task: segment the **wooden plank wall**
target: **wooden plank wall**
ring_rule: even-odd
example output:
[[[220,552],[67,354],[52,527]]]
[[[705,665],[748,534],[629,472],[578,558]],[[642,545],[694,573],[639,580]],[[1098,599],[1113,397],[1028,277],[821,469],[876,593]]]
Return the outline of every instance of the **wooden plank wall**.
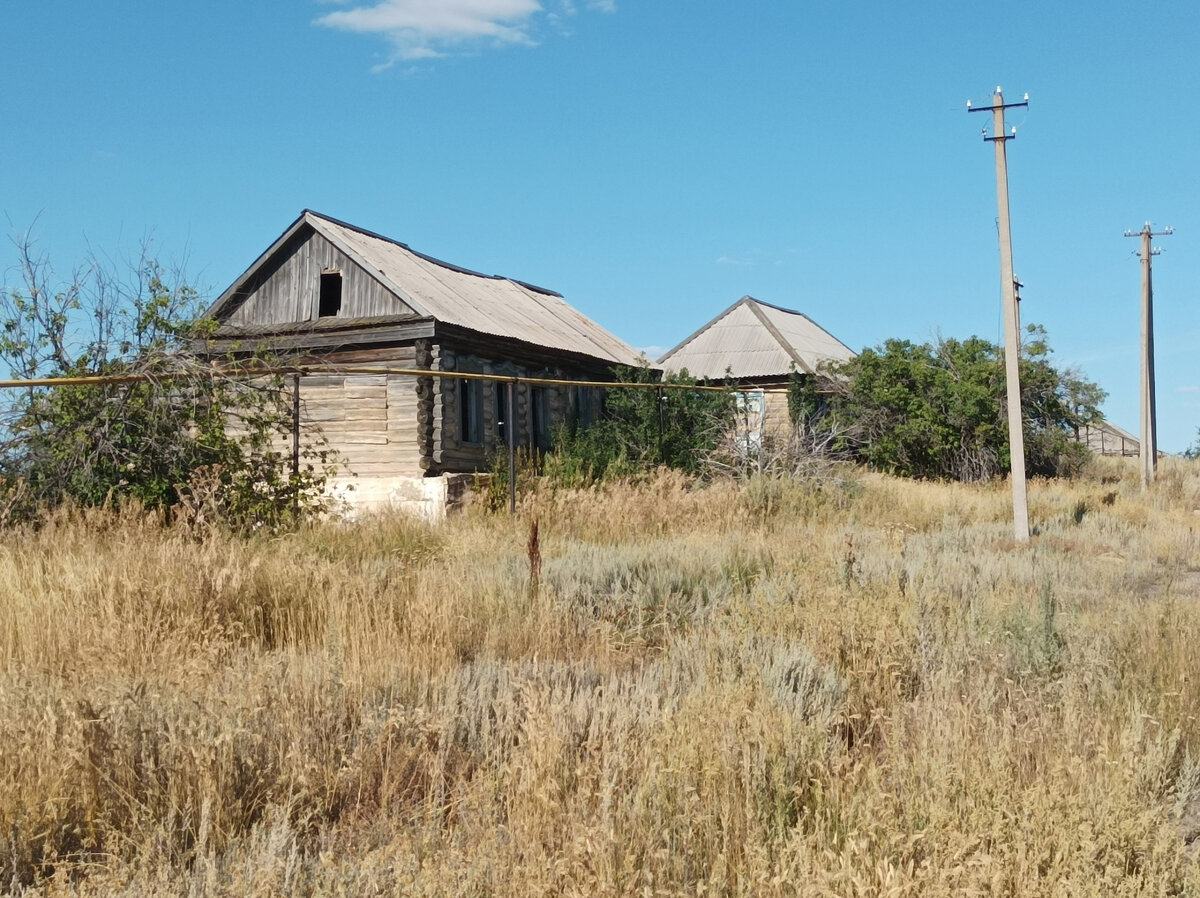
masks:
[[[322,444],[338,453],[339,469],[335,476],[341,480],[422,476],[417,432],[417,377],[402,375],[316,374],[303,376],[300,381],[300,425],[302,442],[314,445]],[[412,347],[393,348],[387,350],[336,354],[307,360],[326,364],[375,365],[382,367],[411,368],[415,362]],[[291,434],[279,434],[276,446],[278,451],[290,458]],[[287,390],[291,390],[291,379],[287,378]]]
[[[764,388],[765,409],[764,434],[776,439],[785,439],[790,435],[792,427],[788,402],[788,393],[786,389]]]
[[[323,237],[310,228],[304,228],[281,251],[283,262],[273,269],[262,271],[258,284],[251,284],[248,296],[228,318],[228,323],[239,326],[301,322],[316,319],[321,275],[323,270],[336,269],[342,273],[342,304],[338,317],[351,318],[410,313],[411,309],[389,291],[374,277],[360,267]]]
[[[319,424],[330,448],[336,449],[346,470],[361,478],[387,478],[401,476],[421,476],[417,426],[417,380],[414,376],[348,374],[304,377],[301,381],[302,421]],[[412,346],[365,352],[333,354],[323,359],[330,364],[377,365],[381,367],[412,368],[416,360]]]
[[[416,435],[416,378],[409,375],[310,375],[301,379],[301,418],[303,427],[312,435],[318,428],[329,448],[336,450],[346,472],[362,477],[421,476]]]

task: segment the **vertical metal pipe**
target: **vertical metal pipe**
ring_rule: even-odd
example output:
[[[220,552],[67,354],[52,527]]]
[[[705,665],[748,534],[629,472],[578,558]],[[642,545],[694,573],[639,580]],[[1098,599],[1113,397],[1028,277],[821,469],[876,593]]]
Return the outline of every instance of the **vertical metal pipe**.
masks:
[[[656,391],[657,418],[658,424],[658,462],[663,464],[664,412],[664,390],[660,385]]]
[[[293,497],[293,514],[299,514],[299,493],[300,447],[300,373],[296,371],[293,375],[292,406],[292,454],[291,465]]]
[[[300,373],[296,371],[293,375],[292,406],[292,477],[298,477],[299,472],[300,450]]]
[[[516,461],[515,457],[516,431],[515,380],[510,380],[507,384],[507,411],[506,432],[508,448],[509,495],[510,515],[515,515],[516,507]]]

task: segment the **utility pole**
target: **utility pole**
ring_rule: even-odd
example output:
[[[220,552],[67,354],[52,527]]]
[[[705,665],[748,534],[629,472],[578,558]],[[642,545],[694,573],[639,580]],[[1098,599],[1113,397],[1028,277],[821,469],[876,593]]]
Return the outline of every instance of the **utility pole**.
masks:
[[[984,140],[994,143],[995,152],[1002,295],[1005,336],[1005,359],[1011,471],[1014,513],[1014,536],[1017,542],[1027,542],[1029,538],[1028,508],[1020,382],[1019,377],[1020,345],[1019,316],[1017,304],[1017,286],[1013,270],[1005,141],[1015,138],[1015,126],[1009,134],[1005,129],[1005,109],[1028,106],[1028,93],[1022,102],[1005,104],[1001,88],[997,86],[992,99],[993,126],[991,137],[984,128]],[[973,108],[968,100],[968,112],[982,111],[989,107]]]
[[[1141,425],[1139,454],[1143,490],[1148,489],[1155,478],[1157,462],[1155,386],[1154,365],[1151,257],[1161,253],[1160,249],[1152,247],[1152,237],[1171,235],[1174,228],[1168,227],[1158,233],[1151,230],[1151,223],[1147,222],[1140,232],[1125,231],[1125,237],[1141,237],[1142,285],[1141,368]]]

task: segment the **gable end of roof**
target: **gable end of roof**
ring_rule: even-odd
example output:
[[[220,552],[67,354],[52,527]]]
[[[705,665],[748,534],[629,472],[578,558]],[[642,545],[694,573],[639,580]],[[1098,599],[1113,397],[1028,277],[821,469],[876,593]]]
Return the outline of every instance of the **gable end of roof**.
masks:
[[[745,295],[665,353],[656,362],[661,365],[666,362],[675,354],[717,324],[743,304],[757,301],[748,295]]]

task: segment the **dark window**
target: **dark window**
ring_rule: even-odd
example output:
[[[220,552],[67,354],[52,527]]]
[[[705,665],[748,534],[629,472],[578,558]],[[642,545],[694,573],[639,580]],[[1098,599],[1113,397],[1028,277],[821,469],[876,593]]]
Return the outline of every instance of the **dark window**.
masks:
[[[539,450],[549,450],[551,441],[549,393],[546,387],[534,387],[532,391],[532,427],[534,443]]]
[[[480,380],[458,380],[458,392],[460,423],[460,442],[477,444],[482,442],[483,425],[482,404],[482,384]]]
[[[581,428],[590,427],[598,417],[600,402],[600,394],[598,388],[588,387],[571,387],[574,424]]]
[[[320,277],[319,308],[318,313],[319,317],[333,317],[339,314],[342,301],[342,277],[340,272],[323,272]]]

